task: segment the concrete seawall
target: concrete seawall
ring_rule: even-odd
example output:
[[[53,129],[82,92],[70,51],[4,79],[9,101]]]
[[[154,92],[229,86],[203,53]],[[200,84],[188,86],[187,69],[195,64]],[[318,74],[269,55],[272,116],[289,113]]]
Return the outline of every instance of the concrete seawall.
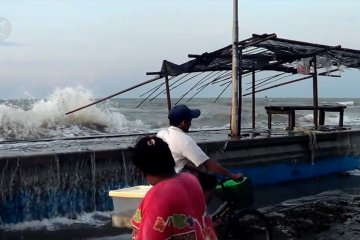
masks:
[[[129,163],[126,151],[117,149],[108,150],[92,151],[73,152],[46,154],[39,155],[29,154],[21,156],[4,158],[0,159],[0,223],[13,223],[32,220],[36,220],[58,216],[67,216],[72,217],[81,212],[104,211],[112,208],[111,200],[108,196],[108,191],[112,189],[126,186],[139,184],[141,177]]]
[[[129,185],[136,185],[142,183],[142,177],[130,163],[130,153],[125,149],[112,149],[83,150],[76,152],[62,152],[43,154],[24,154],[16,156],[8,156],[0,158],[0,224],[20,222],[62,216],[71,217],[80,212],[104,211],[112,209],[112,202],[107,191]],[[310,137],[306,135],[283,136],[199,143],[200,145],[210,157],[218,160],[225,166],[235,171],[240,171],[252,177],[254,185],[273,184],[279,182],[313,177],[354,169],[360,166],[360,131],[343,131],[317,134]]]
[[[310,178],[354,169],[360,167],[360,131],[340,131],[336,132],[319,132],[306,135],[281,136],[277,137],[242,140],[231,140],[226,143],[207,143],[202,146],[210,156],[220,161],[224,166],[235,171],[243,172],[253,178],[253,184],[257,185],[276,184],[274,183]],[[223,148],[219,148],[220,144],[223,144]]]

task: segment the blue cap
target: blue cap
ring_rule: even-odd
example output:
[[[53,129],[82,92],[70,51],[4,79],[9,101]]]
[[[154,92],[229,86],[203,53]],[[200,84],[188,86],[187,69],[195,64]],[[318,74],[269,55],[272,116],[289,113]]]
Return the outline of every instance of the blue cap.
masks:
[[[171,121],[181,122],[181,121],[199,117],[201,112],[200,111],[199,109],[191,109],[189,108],[185,105],[179,104],[181,105],[175,105],[170,111],[168,115],[168,119]]]

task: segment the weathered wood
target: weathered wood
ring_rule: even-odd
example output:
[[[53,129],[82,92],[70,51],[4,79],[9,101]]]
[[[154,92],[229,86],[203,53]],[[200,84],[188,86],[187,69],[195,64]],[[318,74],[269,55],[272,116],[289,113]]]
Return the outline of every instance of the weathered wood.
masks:
[[[272,115],[273,114],[284,114],[288,115],[288,128],[289,130],[293,130],[295,126],[295,112],[298,110],[310,110],[314,111],[316,108],[315,106],[266,106],[265,109],[268,115],[268,129],[271,129]],[[343,127],[343,119],[344,109],[347,107],[343,105],[319,105],[321,106],[317,106],[317,111],[319,112],[319,125],[324,125],[325,121],[325,112],[339,112],[339,127]]]
[[[318,87],[317,70],[317,65],[316,54],[313,58],[313,95],[313,122],[316,129],[318,126],[319,121],[318,120]]]
[[[170,113],[171,107],[171,99],[169,85],[169,81],[167,73],[165,76],[165,82],[166,90],[167,102],[168,110]]]
[[[162,77],[159,76],[135,85],[119,92],[106,97],[98,100],[94,102],[78,108],[74,110],[65,113],[65,115],[67,115],[76,112],[83,109],[101,102],[116,96],[129,91],[137,88],[144,85],[148,84],[157,80],[161,79]]]
[[[231,136],[234,137],[240,136],[241,120],[241,109],[239,110],[239,96],[241,99],[241,92],[239,95],[239,88],[241,85],[239,82],[239,61],[238,44],[237,46],[238,40],[238,0],[233,0],[233,32],[232,37],[233,35],[232,50],[232,85],[231,108],[231,120],[230,124]],[[240,73],[242,72],[240,68]],[[240,124],[240,129],[239,127]]]
[[[252,74],[252,127],[254,130],[255,126],[255,114],[256,108],[255,110],[256,105],[255,90],[255,69],[253,69]]]

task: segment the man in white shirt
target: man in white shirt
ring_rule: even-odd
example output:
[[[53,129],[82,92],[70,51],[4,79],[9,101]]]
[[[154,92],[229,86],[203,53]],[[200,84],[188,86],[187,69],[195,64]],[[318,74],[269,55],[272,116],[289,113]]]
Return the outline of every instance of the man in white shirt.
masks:
[[[241,179],[243,175],[240,173],[233,173],[228,170],[219,164],[216,160],[210,159],[190,136],[186,134],[189,130],[193,118],[198,118],[201,113],[199,109],[191,109],[184,105],[175,105],[170,111],[168,117],[170,123],[170,127],[159,131],[157,136],[165,141],[168,145],[175,161],[175,171],[179,172],[183,170],[185,166],[187,170],[195,171],[199,173],[199,168],[203,166],[207,171],[230,177],[235,180]],[[200,177],[198,176],[201,184],[204,190],[211,190],[216,184],[216,180],[207,177],[200,173]],[[189,161],[195,165],[195,168],[188,164]]]

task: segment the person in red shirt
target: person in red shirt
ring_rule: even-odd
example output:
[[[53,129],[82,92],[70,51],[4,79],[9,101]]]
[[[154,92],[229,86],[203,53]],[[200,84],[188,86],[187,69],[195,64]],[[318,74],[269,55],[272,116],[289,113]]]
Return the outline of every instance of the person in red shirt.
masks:
[[[137,240],[147,239],[145,240],[180,239],[215,240],[217,239],[210,217],[206,215],[205,210],[206,206],[205,199],[202,189],[196,177],[189,173],[181,173],[177,174],[174,169],[175,163],[169,148],[167,144],[159,138],[147,136],[139,140],[133,151],[132,163],[143,173],[144,178],[153,186],[147,193],[139,205],[131,221],[133,228],[132,239]]]

